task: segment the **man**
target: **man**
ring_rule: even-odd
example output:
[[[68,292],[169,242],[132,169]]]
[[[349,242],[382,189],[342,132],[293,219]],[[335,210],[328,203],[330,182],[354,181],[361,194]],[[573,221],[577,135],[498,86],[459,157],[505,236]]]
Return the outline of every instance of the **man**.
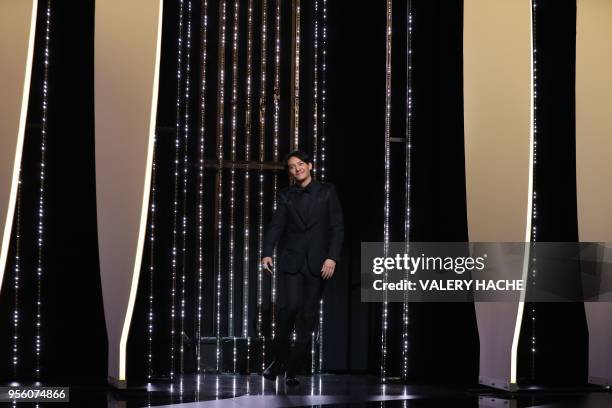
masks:
[[[278,329],[274,342],[275,360],[261,373],[265,378],[273,380],[286,369],[286,384],[297,385],[296,372],[308,351],[312,333],[316,328],[318,317],[318,310],[326,280],[332,278],[337,263],[340,257],[344,233],[343,214],[335,188],[332,184],[315,181],[311,177],[312,163],[308,155],[300,151],[295,151],[288,154],[285,159],[285,166],[295,183],[281,190],[278,195],[277,206],[267,230],[264,241],[262,263],[263,268],[273,273],[272,256],[274,248],[278,242],[278,271],[283,274],[278,290],[279,298]],[[296,332],[295,349],[290,354],[290,338],[294,324]]]

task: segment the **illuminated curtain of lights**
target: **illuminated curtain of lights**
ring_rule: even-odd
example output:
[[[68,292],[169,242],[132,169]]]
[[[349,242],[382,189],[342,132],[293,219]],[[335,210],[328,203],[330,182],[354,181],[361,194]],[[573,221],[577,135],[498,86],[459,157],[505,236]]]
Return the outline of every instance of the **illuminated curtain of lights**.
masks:
[[[384,141],[385,150],[384,159],[385,172],[384,185],[384,215],[383,234],[384,256],[387,257],[389,242],[390,202],[390,172],[391,162],[390,158],[391,142],[391,117],[392,67],[392,9],[393,5],[392,0],[387,0],[386,5],[386,49],[385,72],[385,108]],[[387,377],[386,357],[387,353],[388,304],[386,291],[382,303],[380,368],[380,376],[383,383]],[[383,280],[386,284],[388,277],[388,272],[386,269],[383,275]]]
[[[405,251],[409,250],[411,227],[411,211],[410,207],[412,186],[413,126],[413,60],[412,49],[414,21],[413,4],[411,0],[407,1],[405,6],[406,20],[405,27],[394,27],[393,0],[387,0],[386,5],[385,46],[386,53],[385,64],[385,111],[384,136],[384,172],[383,243],[386,257],[391,237],[390,227],[394,220],[403,221],[403,237],[406,244]],[[406,71],[395,75],[406,75],[405,102],[405,125],[403,138],[393,138],[392,133],[392,113],[393,73],[392,69],[393,59],[393,30],[406,30],[406,41],[401,41],[406,53]],[[390,329],[390,305],[386,301],[386,293],[382,303],[381,318],[379,375],[382,382],[387,382],[392,375],[390,374],[387,359],[389,352],[388,338]],[[401,352],[400,377],[405,381],[408,377],[410,364],[409,357],[409,337],[410,325],[409,300],[406,292],[401,307],[401,322],[399,335],[401,336]],[[391,182],[392,152],[400,143],[394,142],[402,142],[404,150],[404,168],[403,179],[395,183]],[[392,185],[398,185],[403,182],[404,194],[403,213],[392,213],[390,200]],[[382,279],[387,280],[387,270]]]
[[[276,195],[289,181],[281,161],[289,149],[301,147],[316,158],[315,177],[325,182],[326,140],[327,0],[317,0],[306,8],[297,0],[285,3],[280,0],[225,0],[215,3],[208,1],[177,0],[165,10],[164,23],[176,28],[163,31],[161,92],[159,112],[174,111],[172,115],[159,113],[155,141],[146,249],[137,303],[136,319],[131,331],[128,372],[149,379],[177,379],[183,374],[197,372],[226,372],[239,373],[262,370],[270,358],[270,346],[275,334],[277,313],[277,276],[270,277],[260,266],[265,226],[277,204]],[[312,333],[310,372],[321,372],[323,365],[323,344],[324,304],[321,300],[319,315],[319,332]],[[300,88],[300,67],[311,70],[311,83]],[[313,54],[300,53],[304,46],[316,50]],[[306,120],[300,119],[300,112],[313,114]],[[303,32],[312,32],[312,37],[303,37]],[[313,94],[305,94],[309,87],[315,90]]]

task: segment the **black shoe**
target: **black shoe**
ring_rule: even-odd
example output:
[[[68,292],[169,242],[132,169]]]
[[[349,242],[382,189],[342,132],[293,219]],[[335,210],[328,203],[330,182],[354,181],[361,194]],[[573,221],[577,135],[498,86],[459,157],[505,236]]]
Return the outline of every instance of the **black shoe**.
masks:
[[[274,381],[279,374],[283,371],[283,364],[276,360],[274,360],[262,373],[263,377],[269,380]]]
[[[287,372],[286,375],[286,380],[285,378],[286,385],[291,386],[295,386],[299,385],[299,381],[297,379],[295,374]]]

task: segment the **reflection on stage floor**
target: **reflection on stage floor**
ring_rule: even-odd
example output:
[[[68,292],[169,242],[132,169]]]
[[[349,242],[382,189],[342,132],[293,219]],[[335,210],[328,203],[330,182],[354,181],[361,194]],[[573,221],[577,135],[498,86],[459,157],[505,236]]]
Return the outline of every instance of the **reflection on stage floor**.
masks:
[[[83,407],[110,407],[125,408],[138,407],[217,408],[341,407],[386,408],[417,408],[421,407],[520,408],[607,408],[612,407],[612,394],[609,389],[592,386],[573,388],[564,387],[532,388],[510,393],[476,385],[471,387],[447,385],[403,384],[398,381],[389,381],[383,385],[376,376],[348,374],[326,374],[310,376],[297,376],[301,384],[293,387],[285,385],[284,378],[280,377],[274,382],[266,380],[258,375],[203,374],[182,376],[175,382],[129,383],[125,389],[106,387],[70,387],[70,403],[60,406]]]

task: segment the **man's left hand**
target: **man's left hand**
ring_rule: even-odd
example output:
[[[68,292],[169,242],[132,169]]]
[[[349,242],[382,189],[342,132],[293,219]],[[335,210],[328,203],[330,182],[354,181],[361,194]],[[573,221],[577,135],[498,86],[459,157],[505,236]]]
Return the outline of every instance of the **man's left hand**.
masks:
[[[328,279],[332,277],[335,269],[336,263],[334,260],[330,259],[326,259],[323,264],[321,270],[321,277],[324,279]]]

